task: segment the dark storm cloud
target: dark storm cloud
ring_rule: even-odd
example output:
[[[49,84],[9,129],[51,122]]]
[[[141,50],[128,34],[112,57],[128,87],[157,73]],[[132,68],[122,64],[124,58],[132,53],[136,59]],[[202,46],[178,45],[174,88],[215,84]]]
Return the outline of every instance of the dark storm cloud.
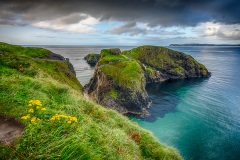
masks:
[[[151,27],[160,25],[163,26],[194,26],[199,23],[209,21],[222,22],[228,24],[235,24],[240,23],[240,0],[165,0],[94,0],[39,0],[0,0],[1,20],[5,20],[11,19],[11,22],[18,19],[18,15],[23,19],[30,22],[35,22],[63,17],[67,15],[73,15],[62,21],[62,23],[75,23],[86,17],[79,16],[75,13],[84,13],[103,20],[112,20],[121,21],[127,23],[131,22],[131,21],[147,23]],[[4,12],[12,13],[6,17],[2,16]]]
[[[128,34],[132,36],[140,34],[145,34],[146,32],[146,30],[139,28],[136,26],[136,22],[127,22],[127,23],[123,25],[109,30],[110,33],[117,34]]]
[[[60,21],[65,24],[71,24],[76,23],[87,18],[89,16],[86,15],[72,14],[68,16],[61,19]]]

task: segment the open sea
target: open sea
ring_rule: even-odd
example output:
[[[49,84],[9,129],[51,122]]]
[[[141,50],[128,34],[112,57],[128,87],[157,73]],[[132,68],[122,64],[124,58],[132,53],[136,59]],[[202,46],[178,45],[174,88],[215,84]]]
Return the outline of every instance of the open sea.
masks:
[[[164,144],[177,148],[183,157],[188,160],[240,160],[240,47],[208,46],[196,46],[190,47],[186,46],[176,47],[170,46],[169,48],[189,54],[197,60],[205,65],[212,74],[211,78],[201,78],[185,80],[181,80],[148,85],[146,89],[153,102],[149,111],[152,115],[149,117],[142,118],[131,116],[129,118],[137,123],[142,127],[149,130]],[[83,58],[90,53],[100,53],[101,49],[106,48],[116,48],[114,47],[90,47],[68,46],[42,46],[69,59],[76,71],[77,77],[83,86],[89,82],[95,68],[87,64]],[[117,47],[124,51],[134,47]]]

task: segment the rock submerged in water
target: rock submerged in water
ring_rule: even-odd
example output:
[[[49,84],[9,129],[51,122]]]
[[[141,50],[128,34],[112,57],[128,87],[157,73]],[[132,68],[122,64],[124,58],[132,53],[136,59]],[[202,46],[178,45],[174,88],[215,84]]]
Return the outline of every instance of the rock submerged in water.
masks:
[[[143,46],[127,51],[121,53],[120,49],[105,49],[101,51],[100,56],[95,67],[95,72],[89,83],[84,87],[84,91],[91,99],[107,108],[113,109],[118,111],[121,113],[148,114],[147,108],[149,108],[151,101],[145,89],[146,83],[152,83],[164,81],[172,79],[178,79],[200,77],[210,77],[211,73],[206,68],[206,67],[198,62],[190,56],[183,53],[162,47],[152,46]]]
[[[100,55],[98,54],[93,53],[89,54],[83,58],[88,62],[86,63],[93,64],[94,65],[98,62],[99,58]]]

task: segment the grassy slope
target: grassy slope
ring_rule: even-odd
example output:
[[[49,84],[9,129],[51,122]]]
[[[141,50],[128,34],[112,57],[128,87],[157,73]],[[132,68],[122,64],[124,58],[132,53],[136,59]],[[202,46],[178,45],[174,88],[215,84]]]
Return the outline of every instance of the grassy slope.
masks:
[[[0,144],[0,159],[125,159],[142,159],[146,158],[155,159],[182,159],[174,148],[167,147],[162,145],[147,131],[139,127],[125,117],[112,110],[108,110],[91,102],[87,102],[83,97],[81,92],[82,86],[67,68],[67,62],[49,61],[33,58],[30,57],[46,57],[50,53],[44,49],[32,49],[0,43],[0,115],[14,117],[26,125],[23,136],[14,147],[7,147]],[[47,110],[39,113],[40,122],[34,123],[21,120],[20,117],[27,114],[29,99],[39,99]],[[56,113],[78,117],[78,123],[68,124],[64,121],[60,122],[52,122],[48,120]]]
[[[106,50],[102,50],[101,55],[101,57],[98,63],[98,65],[100,65],[99,69],[104,73],[109,76],[113,78],[121,87],[124,87],[134,89],[137,91],[141,89],[141,87],[145,87],[146,86],[142,86],[144,81],[144,74],[142,69],[141,68],[141,67],[136,61],[129,58],[124,55],[114,55],[110,53]]]
[[[176,74],[180,74],[184,72],[184,68],[181,67],[187,65],[185,66],[192,68],[197,68],[202,72],[204,76],[207,74],[207,70],[205,66],[198,62],[192,57],[189,55],[169,49],[163,47],[151,46],[141,46],[139,47],[131,49],[133,50],[123,52],[124,55],[131,57],[140,61],[147,65],[154,67],[162,71],[165,71],[169,73]],[[194,70],[190,72],[195,72],[195,70]],[[187,59],[183,61],[182,59]]]

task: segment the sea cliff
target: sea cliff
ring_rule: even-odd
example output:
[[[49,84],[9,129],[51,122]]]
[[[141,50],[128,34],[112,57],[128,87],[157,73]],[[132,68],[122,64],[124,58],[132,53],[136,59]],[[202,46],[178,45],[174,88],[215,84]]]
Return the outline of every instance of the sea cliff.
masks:
[[[180,79],[211,77],[211,74],[204,65],[198,62],[192,57],[189,55],[166,48],[155,46],[141,46],[127,51],[121,52],[120,49],[105,49],[101,51],[99,60],[96,65],[94,74],[89,83],[84,86],[84,92],[94,101],[108,108],[114,109],[121,113],[148,114],[147,110],[151,103],[151,101],[145,89],[145,85],[148,83],[155,83],[169,80]]]

